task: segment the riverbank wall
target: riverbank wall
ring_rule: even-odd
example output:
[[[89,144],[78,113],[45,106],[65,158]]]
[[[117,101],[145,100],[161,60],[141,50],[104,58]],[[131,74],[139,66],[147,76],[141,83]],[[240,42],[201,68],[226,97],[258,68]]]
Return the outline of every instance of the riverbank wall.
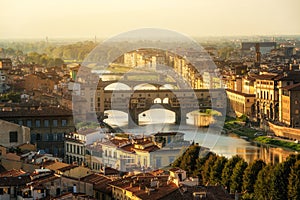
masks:
[[[298,129],[287,127],[276,125],[268,121],[269,131],[273,132],[276,136],[278,136],[294,140],[296,140],[300,141],[300,129]]]

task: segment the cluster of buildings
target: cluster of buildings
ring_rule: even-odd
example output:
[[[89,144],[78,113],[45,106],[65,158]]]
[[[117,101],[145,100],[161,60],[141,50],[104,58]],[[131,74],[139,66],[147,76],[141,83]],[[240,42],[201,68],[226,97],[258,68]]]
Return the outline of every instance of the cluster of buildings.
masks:
[[[237,116],[246,115],[253,121],[259,122],[263,126],[273,126],[272,131],[277,135],[299,141],[300,137],[298,134],[290,134],[291,132],[295,132],[300,125],[299,116],[299,98],[300,94],[299,88],[300,76],[300,54],[298,48],[289,46],[288,47],[284,46],[274,49],[274,42],[269,43],[249,43],[243,44],[243,51],[247,53],[248,46],[256,46],[257,50],[257,44],[264,46],[265,48],[263,53],[256,50],[255,55],[255,60],[250,66],[248,62],[240,63],[240,65],[244,67],[236,66],[223,73],[223,78],[226,85],[226,89],[228,101],[228,115]],[[273,128],[275,127],[281,127],[289,127],[292,129],[285,129],[283,132]],[[266,48],[269,46],[273,48]]]
[[[107,168],[105,172],[97,173],[83,166],[74,165],[70,165],[57,161],[47,161],[41,164],[42,168],[38,168],[31,171],[25,171],[21,169],[13,169],[5,171],[0,171],[0,198],[4,200],[17,199],[24,200],[47,199],[54,199],[58,200],[69,199],[95,199],[108,200],[117,199],[121,200],[134,199],[162,199],[166,200],[171,199],[202,199],[200,198],[227,200],[233,199],[231,195],[227,194],[220,186],[198,186],[198,178],[187,177],[186,172],[179,168],[172,168],[168,170],[157,170],[145,173],[130,174],[130,173],[121,174],[117,171]]]
[[[160,132],[149,135],[151,136],[134,135],[122,133],[112,134],[103,134],[100,129],[98,130],[87,130],[66,134],[65,145],[66,152],[65,159],[67,163],[71,163],[76,162],[80,164],[84,163],[92,169],[95,170],[99,170],[105,166],[111,167],[120,171],[149,171],[170,165],[177,157],[181,153],[190,145],[190,141],[185,141],[183,137],[184,133],[174,132]]]
[[[191,143],[184,140],[184,134],[177,132],[160,132],[149,135],[134,135],[123,133],[111,133],[109,129],[101,128],[75,128],[74,113],[83,121],[92,118],[98,112],[111,109],[112,96],[116,107],[128,109],[128,103],[146,111],[146,105],[151,105],[157,99],[169,109],[181,106],[171,92],[161,89],[160,80],[156,81],[158,90],[153,92],[145,91],[133,94],[105,92],[104,89],[107,85],[101,81],[95,82],[99,77],[86,68],[75,65],[47,68],[35,65],[25,65],[13,66],[10,58],[0,59],[0,91],[1,95],[0,114],[0,199],[64,199],[68,198],[79,199],[184,199],[215,198],[215,195],[222,194],[218,199],[231,199],[218,186],[199,187],[196,178],[186,177],[186,173],[180,169],[157,170],[170,165]],[[257,122],[280,136],[300,141],[300,53],[298,45],[284,44],[279,45],[274,42],[242,42],[242,48],[232,53],[226,61],[218,57],[215,48],[207,48],[217,66],[211,69],[206,56],[193,51],[183,52],[181,56],[159,50],[143,49],[126,53],[121,60],[125,66],[141,68],[144,70],[169,72],[169,67],[175,71],[178,77],[184,79],[193,89],[204,89],[196,94],[202,106],[209,106],[212,99],[222,98],[208,89],[226,88],[227,98],[227,115],[237,117],[245,114],[252,122]],[[194,105],[188,93],[183,92],[181,98],[186,100],[186,107]],[[75,92],[75,99],[86,103],[72,109],[72,96]],[[90,80],[80,76],[79,69],[84,73],[92,74]],[[202,71],[198,72],[194,65],[202,65]],[[137,85],[136,80],[126,80]],[[14,99],[7,99],[8,95],[12,95]],[[192,64],[187,58],[194,58]],[[86,84],[80,85],[73,80]],[[100,87],[99,82],[105,84]]]

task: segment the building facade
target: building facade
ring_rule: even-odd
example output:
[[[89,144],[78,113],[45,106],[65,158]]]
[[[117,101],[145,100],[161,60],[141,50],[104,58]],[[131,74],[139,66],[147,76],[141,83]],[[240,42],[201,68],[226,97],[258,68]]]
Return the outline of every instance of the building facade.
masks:
[[[72,132],[76,129],[73,122],[73,115],[71,110],[67,110],[62,108],[52,107],[54,108],[48,107],[30,108],[26,109],[22,109],[16,110],[12,108],[8,111],[4,111],[0,112],[0,119],[2,119],[19,125],[20,126],[27,126],[30,130],[30,142],[37,145],[37,150],[43,150],[47,153],[50,153],[56,156],[64,158],[64,134]]]
[[[281,107],[281,115],[280,117],[282,122],[287,125],[291,127],[300,127],[300,83],[282,87],[281,89],[282,91],[281,102],[282,106]]]
[[[30,142],[30,128],[26,127],[21,125],[21,126],[14,123],[8,122],[9,121],[0,120],[0,136],[1,140],[0,141],[0,145],[7,147],[15,147],[20,145],[26,143]]]
[[[276,78],[279,76],[276,74],[264,74],[256,76],[255,88],[256,102],[256,116],[259,121],[264,119],[271,120],[278,120],[279,118],[279,91],[277,86],[277,82]]]
[[[251,118],[255,117],[255,94],[250,94],[244,93],[229,89],[226,89],[227,97],[228,100],[227,105],[227,114],[230,116],[238,116],[245,115]]]

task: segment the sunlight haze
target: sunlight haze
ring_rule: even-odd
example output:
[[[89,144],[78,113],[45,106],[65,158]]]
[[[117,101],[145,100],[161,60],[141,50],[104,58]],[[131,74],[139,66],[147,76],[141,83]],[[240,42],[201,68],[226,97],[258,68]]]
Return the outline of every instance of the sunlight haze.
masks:
[[[0,36],[2,39],[9,38],[32,38],[57,37],[102,37],[109,37],[122,32],[140,28],[151,27],[169,29],[193,36],[223,36],[246,35],[293,35],[300,34],[300,28],[299,24],[300,14],[299,10],[300,6],[300,1],[296,0],[278,0],[274,1],[270,0],[263,1],[257,0],[248,1],[228,0],[214,0],[210,1],[188,0],[166,0],[162,1],[158,0],[145,1],[135,0],[126,0],[98,1],[94,0],[78,1],[61,1],[57,0],[47,1],[30,0],[24,1],[1,0],[1,4],[2,10],[0,14],[1,20],[1,25]]]

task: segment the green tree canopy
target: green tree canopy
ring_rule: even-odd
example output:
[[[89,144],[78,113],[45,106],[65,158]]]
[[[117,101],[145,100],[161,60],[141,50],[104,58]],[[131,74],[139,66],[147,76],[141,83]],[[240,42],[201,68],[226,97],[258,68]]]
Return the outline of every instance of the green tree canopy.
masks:
[[[262,168],[266,165],[264,161],[260,160],[255,160],[253,163],[249,164],[245,171],[243,179],[243,191],[246,191],[248,193],[253,193],[254,191],[254,185],[256,181],[258,174]]]
[[[226,163],[222,172],[222,185],[228,190],[226,191],[230,191],[231,178],[233,171],[234,168],[238,162],[242,160],[242,158],[238,156],[233,156],[233,157],[229,159],[227,163]]]
[[[291,172],[288,179],[288,195],[289,199],[294,200],[300,200],[300,161],[299,159],[291,169]]]
[[[231,192],[236,192],[240,193],[242,189],[242,185],[244,172],[247,166],[247,164],[244,160],[240,160],[236,165],[233,170],[232,176],[231,177],[231,181],[230,188]]]

